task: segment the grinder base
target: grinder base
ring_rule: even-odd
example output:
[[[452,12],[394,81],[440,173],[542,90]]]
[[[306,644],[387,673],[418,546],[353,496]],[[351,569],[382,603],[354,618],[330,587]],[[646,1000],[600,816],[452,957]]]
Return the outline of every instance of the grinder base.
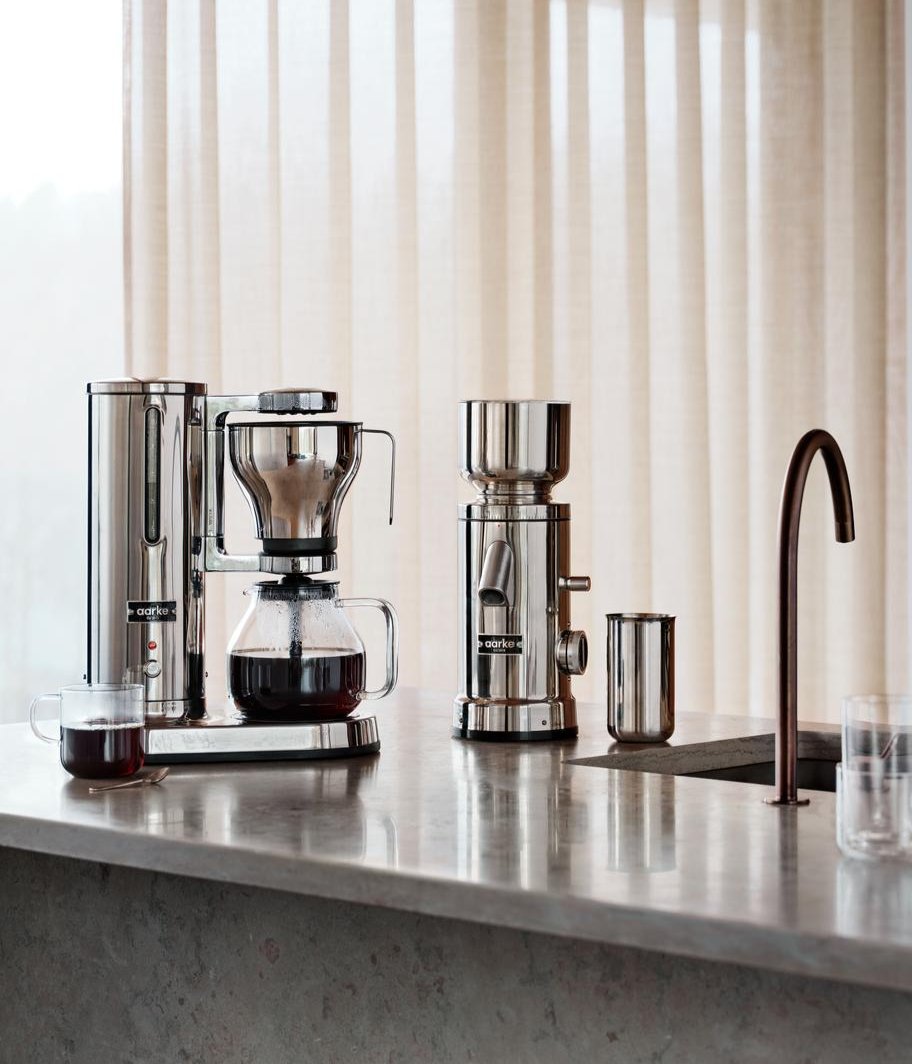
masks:
[[[578,735],[576,706],[574,697],[530,702],[502,701],[490,699],[472,699],[461,696],[455,699],[452,734],[454,738],[483,741],[537,741],[573,739]]]

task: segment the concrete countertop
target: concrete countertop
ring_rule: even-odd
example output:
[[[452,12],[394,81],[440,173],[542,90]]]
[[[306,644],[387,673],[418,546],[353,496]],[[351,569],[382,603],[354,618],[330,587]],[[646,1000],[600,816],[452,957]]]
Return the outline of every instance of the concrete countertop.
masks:
[[[614,747],[606,733],[602,706],[580,706],[581,739],[557,744],[471,743],[450,739],[451,697],[405,689],[379,705],[382,754],[349,760],[174,767],[167,781],[156,787],[93,796],[59,766],[54,748],[39,742],[20,724],[0,726],[0,844],[28,850],[472,921],[912,991],[912,866],[864,863],[841,857],[835,842],[835,797],[813,791],[808,808],[778,809],[761,802],[768,789],[750,785],[570,763],[578,758],[612,762],[615,757],[648,769],[659,754],[653,749]],[[727,740],[753,761],[769,746],[770,722],[741,717],[683,714],[672,742],[678,771],[713,767],[708,741]]]

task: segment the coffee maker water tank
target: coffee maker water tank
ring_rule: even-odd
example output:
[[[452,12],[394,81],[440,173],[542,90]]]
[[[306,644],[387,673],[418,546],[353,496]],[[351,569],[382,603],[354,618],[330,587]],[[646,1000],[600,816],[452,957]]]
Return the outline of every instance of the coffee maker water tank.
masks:
[[[88,498],[88,584],[87,681],[144,684],[149,720],[202,716],[205,710],[203,651],[204,578],[201,552],[202,430],[206,384],[165,379],[145,380],[127,378],[89,383],[87,387],[89,439]]]

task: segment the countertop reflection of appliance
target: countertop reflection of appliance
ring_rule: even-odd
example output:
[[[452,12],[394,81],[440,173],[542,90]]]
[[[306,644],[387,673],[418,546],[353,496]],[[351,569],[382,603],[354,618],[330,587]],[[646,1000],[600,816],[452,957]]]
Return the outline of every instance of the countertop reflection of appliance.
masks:
[[[570,506],[551,501],[550,490],[568,474],[570,447],[570,404],[565,402],[485,400],[460,403],[460,473],[478,491],[474,502],[460,507],[459,568],[460,693],[454,705],[453,735],[465,739],[535,740],[571,738],[577,735],[576,707],[570,688],[570,677],[584,673],[588,655],[586,633],[570,628],[570,592],[589,590],[590,578],[570,576]]]
[[[129,379],[89,383],[88,682],[142,682],[146,692],[147,761],[239,760],[261,758],[352,756],[380,749],[376,717],[355,711],[346,715],[308,700],[268,701],[278,670],[301,691],[345,682],[346,707],[356,708],[362,697],[381,697],[395,686],[397,663],[396,618],[391,606],[378,600],[340,600],[330,574],[336,569],[337,525],[341,505],[359,469],[363,433],[378,432],[390,439],[394,472],[396,447],[390,433],[363,428],[360,422],[319,420],[317,416],[337,410],[336,393],[312,389],[276,390],[248,396],[208,396],[205,384],[163,379]],[[279,579],[257,585],[248,614],[231,643],[242,669],[229,659],[229,684],[237,709],[206,713],[204,642],[205,573],[215,571],[268,573]],[[343,614],[345,605],[374,605],[383,611],[387,625],[387,682],[376,692],[363,691],[363,645]],[[230,554],[225,547],[225,453],[254,516],[260,553],[244,556]],[[286,625],[265,648],[249,644],[278,618]],[[241,423],[228,419],[237,412],[256,416]]]

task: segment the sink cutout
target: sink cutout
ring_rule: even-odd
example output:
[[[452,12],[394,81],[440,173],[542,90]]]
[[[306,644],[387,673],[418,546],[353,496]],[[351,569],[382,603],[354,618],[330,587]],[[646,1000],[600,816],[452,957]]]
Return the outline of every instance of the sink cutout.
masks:
[[[682,745],[664,744],[613,744],[605,755],[569,760],[576,765],[736,782],[773,787],[775,774],[775,736],[771,733]],[[835,731],[799,731],[798,788],[830,792],[835,792],[835,767],[841,758],[841,734]]]
[[[723,780],[763,785],[773,787],[775,782],[775,763],[770,761],[736,766],[732,766],[705,771],[679,773],[680,775],[695,778]],[[797,782],[799,789],[807,789],[835,793],[836,785],[836,761],[825,759],[799,758],[797,769]]]

